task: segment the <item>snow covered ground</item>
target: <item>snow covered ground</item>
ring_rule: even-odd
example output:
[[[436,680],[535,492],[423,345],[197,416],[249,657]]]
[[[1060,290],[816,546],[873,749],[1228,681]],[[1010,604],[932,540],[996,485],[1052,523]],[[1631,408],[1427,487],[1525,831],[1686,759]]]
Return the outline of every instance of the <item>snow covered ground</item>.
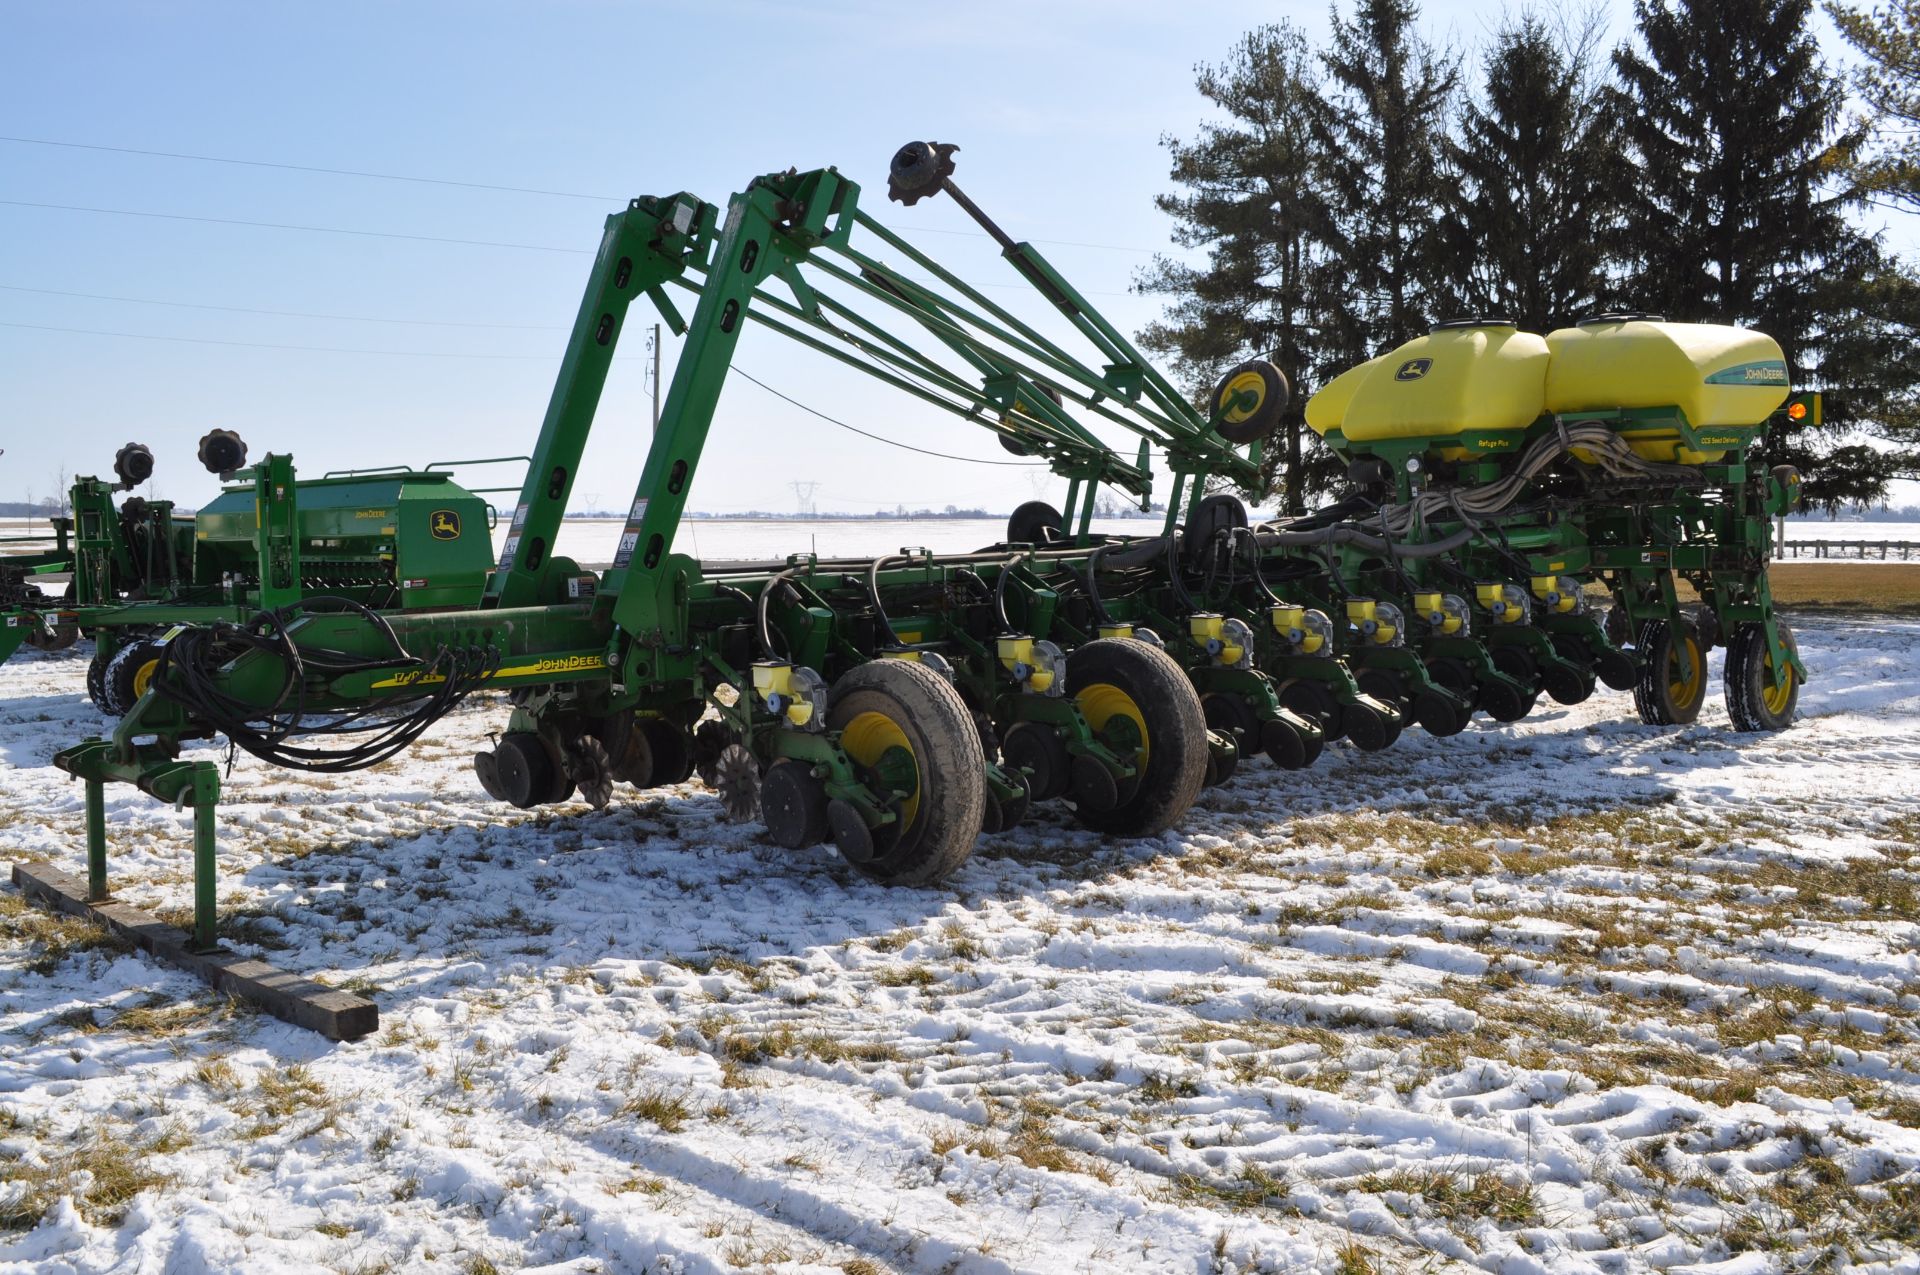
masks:
[[[1385,755],[1336,747],[1304,775],[1254,764],[1203,798],[1178,836],[1104,843],[1056,807],[980,850],[946,889],[893,891],[866,883],[825,848],[785,855],[729,823],[699,784],[525,816],[486,802],[466,759],[505,706],[474,704],[404,760],[355,777],[295,778],[240,759],[223,808],[221,901],[235,946],[374,995],[385,1026],[367,1041],[337,1046],[231,1003],[0,888],[0,1272],[913,1272],[1600,1271],[1920,1270],[1920,622],[1822,616],[1797,626],[1813,676],[1795,729],[1775,737],[1731,734],[1717,695],[1696,728],[1645,729],[1618,693],[1441,741],[1413,731]],[[0,665],[0,846],[81,871],[81,790],[48,767],[54,749],[103,727],[82,694],[87,646]],[[121,787],[109,790],[114,880],[123,898],[185,918],[189,817]]]

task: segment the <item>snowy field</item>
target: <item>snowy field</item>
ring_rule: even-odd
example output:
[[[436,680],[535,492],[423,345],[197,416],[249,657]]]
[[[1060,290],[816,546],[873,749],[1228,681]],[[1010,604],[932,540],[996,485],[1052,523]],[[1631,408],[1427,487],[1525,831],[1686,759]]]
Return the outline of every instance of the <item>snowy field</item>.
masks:
[[[1903,522],[1872,522],[1813,518],[1809,519],[1790,519],[1785,523],[1786,539],[1790,541],[1841,540],[1858,540],[1920,543],[1920,524]]]
[[[1067,1272],[1920,1270],[1920,622],[1825,616],[1798,624],[1813,676],[1795,729],[1775,737],[1732,734],[1716,693],[1697,728],[1645,729],[1619,693],[1439,742],[1414,731],[1381,756],[1337,746],[1304,775],[1254,765],[1203,798],[1178,836],[1104,843],[1053,806],[1015,834],[987,838],[947,889],[894,891],[866,883],[826,849],[773,853],[696,784],[527,815],[487,803],[466,760],[506,706],[474,703],[404,760],[355,777],[294,778],[240,758],[224,806],[221,901],[235,946],[375,996],[384,1022],[376,1037],[341,1046],[254,1014],[0,888],[0,1272],[606,1272]],[[82,694],[87,645],[0,665],[0,845],[82,872],[81,790],[47,765],[56,748],[103,728]],[[114,879],[124,898],[184,920],[189,900],[188,815],[110,788]]]

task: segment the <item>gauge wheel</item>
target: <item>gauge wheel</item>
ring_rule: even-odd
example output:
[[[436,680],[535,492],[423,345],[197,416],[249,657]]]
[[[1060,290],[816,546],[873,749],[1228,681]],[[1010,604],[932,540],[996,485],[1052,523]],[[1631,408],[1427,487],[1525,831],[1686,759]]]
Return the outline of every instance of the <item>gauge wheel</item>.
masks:
[[[979,734],[970,712],[952,685],[930,669],[909,660],[875,660],[855,667],[833,684],[827,723],[862,781],[893,812],[895,820],[874,830],[871,853],[854,864],[865,874],[889,885],[928,885],[955,871],[969,856],[984,826],[987,788]]]
[[[1762,624],[1750,623],[1738,627],[1728,648],[1724,673],[1726,700],[1735,729],[1742,731],[1780,731],[1793,721],[1801,682],[1798,674],[1789,667],[1784,683],[1776,686],[1773,660]],[[1776,620],[1782,644],[1797,656],[1797,643],[1789,628]]]
[[[1144,643],[1122,638],[1097,640],[1077,648],[1069,657],[1067,676],[1070,692],[1094,733],[1113,751],[1131,750],[1138,774],[1117,791],[1111,805],[1082,801],[1075,810],[1080,822],[1095,830],[1122,836],[1153,836],[1175,825],[1193,804],[1206,780],[1209,761],[1208,730],[1200,700],[1184,671],[1169,655]]]
[[[1707,683],[1705,653],[1689,622],[1657,619],[1644,623],[1637,644],[1640,660],[1640,673],[1635,688],[1636,707],[1642,721],[1650,725],[1685,725],[1696,721],[1704,701]]]

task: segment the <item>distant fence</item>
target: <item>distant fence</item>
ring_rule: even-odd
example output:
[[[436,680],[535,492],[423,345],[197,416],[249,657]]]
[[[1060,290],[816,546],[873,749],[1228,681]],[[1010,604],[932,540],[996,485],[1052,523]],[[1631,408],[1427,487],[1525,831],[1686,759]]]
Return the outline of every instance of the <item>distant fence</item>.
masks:
[[[1882,560],[1920,558],[1920,542],[1879,540],[1806,540],[1781,542],[1778,556],[1799,558],[1803,555],[1816,558],[1878,559]]]

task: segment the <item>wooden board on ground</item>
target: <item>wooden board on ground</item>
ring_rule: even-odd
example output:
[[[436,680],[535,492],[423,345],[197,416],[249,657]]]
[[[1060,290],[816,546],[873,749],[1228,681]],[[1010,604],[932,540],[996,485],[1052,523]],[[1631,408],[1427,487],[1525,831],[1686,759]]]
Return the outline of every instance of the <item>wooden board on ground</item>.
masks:
[[[60,912],[87,919],[104,926],[155,957],[193,973],[215,989],[250,1002],[274,1016],[337,1041],[358,1039],[378,1029],[378,1009],[371,1001],[222,949],[209,953],[193,952],[189,934],[136,907],[112,901],[88,902],[85,882],[44,863],[17,863],[12,870],[12,882],[28,896]]]

